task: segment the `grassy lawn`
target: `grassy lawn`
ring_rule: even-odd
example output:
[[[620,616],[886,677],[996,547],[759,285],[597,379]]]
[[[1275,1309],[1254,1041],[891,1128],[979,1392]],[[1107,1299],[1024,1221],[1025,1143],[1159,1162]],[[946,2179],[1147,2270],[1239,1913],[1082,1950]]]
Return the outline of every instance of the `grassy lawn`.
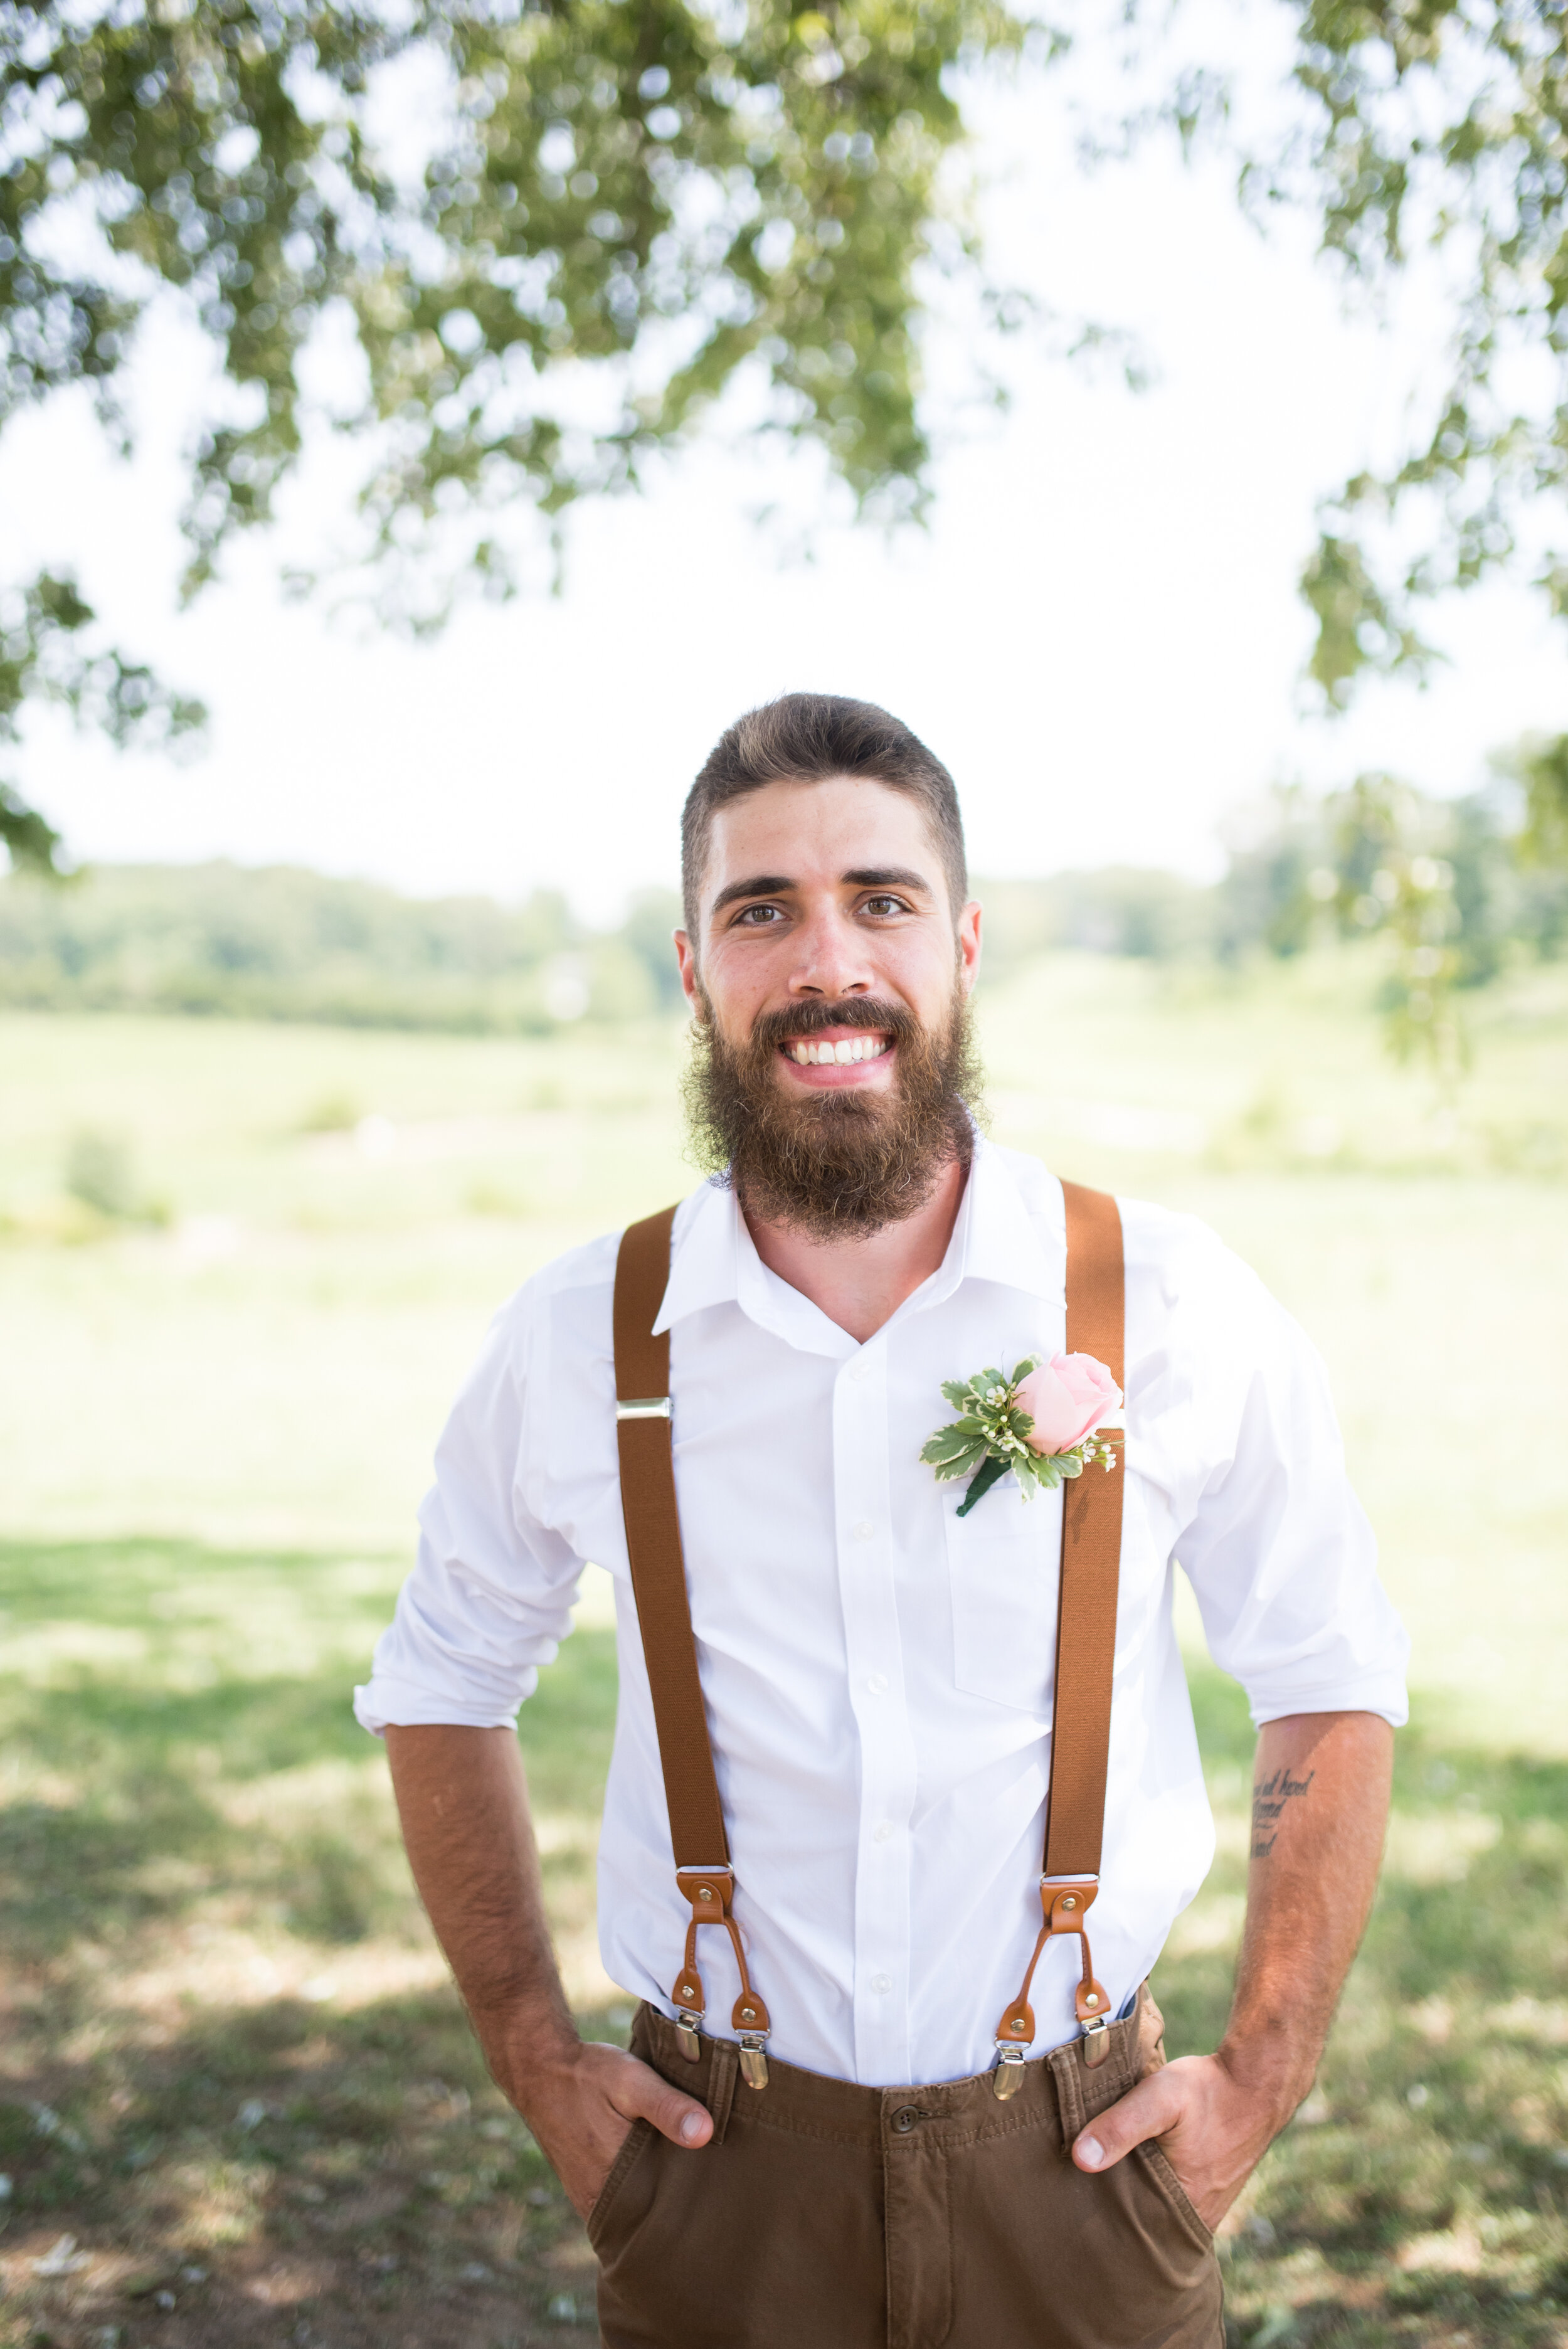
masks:
[[[355,1728],[346,1702],[396,1588],[435,1429],[492,1306],[539,1261],[688,1183],[671,1096],[680,1041],[663,1029],[515,1044],[181,1022],[0,1020],[0,2344],[464,2348],[592,2337],[592,2258],[524,2127],[486,2084],[401,1865],[379,1751]],[[1073,1174],[1202,1212],[1257,1264],[1328,1354],[1355,1468],[1416,1641],[1417,1719],[1404,1739],[1384,1891],[1315,2094],[1263,2167],[1223,2242],[1235,2344],[1568,2344],[1568,1971],[1562,1929],[1568,1843],[1563,1319],[1568,1317],[1568,987],[1552,971],[1497,989],[1480,1006],[1480,1068],[1456,1113],[1381,1058],[1359,965],[1305,965],[1246,983],[1066,959],[1025,974],[985,1011],[997,1133]],[[592,1862],[614,1697],[601,1587],[522,1723],[554,1919],[572,1995],[595,2033],[624,2033],[629,2005],[598,1967]],[[1240,1698],[1193,1643],[1191,1671],[1222,1853],[1156,1975],[1174,2050],[1211,2045],[1222,2022],[1241,1910],[1251,1738]],[[64,1192],[61,1171],[85,1134],[116,1154],[131,1217],[109,1218]]]

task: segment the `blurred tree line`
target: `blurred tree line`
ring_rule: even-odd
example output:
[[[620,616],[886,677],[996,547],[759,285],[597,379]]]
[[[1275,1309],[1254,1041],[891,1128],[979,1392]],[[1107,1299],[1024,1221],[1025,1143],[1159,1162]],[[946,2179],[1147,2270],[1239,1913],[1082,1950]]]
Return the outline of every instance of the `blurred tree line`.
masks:
[[[540,891],[515,908],[481,896],[413,900],[385,887],[291,867],[248,869],[218,861],[199,866],[108,866],[52,886],[23,874],[0,883],[0,1002],[16,1009],[140,1011],[475,1032],[548,1033],[583,1018],[613,1022],[675,1009],[681,999],[669,936],[680,914],[677,893],[650,890],[635,898],[617,931],[591,934],[558,892]]]
[[[615,1022],[671,1013],[681,1007],[670,935],[681,917],[677,894],[655,888],[637,895],[616,929],[591,931],[558,893],[542,891],[513,908],[482,896],[419,901],[372,885],[287,867],[251,870],[219,862],[196,867],[105,867],[60,887],[20,874],[0,883],[0,1005],[46,1010],[131,1010],[483,1032],[550,1033],[580,1020]],[[1233,824],[1225,874],[1207,886],[1168,872],[1127,867],[973,885],[985,908],[986,978],[1000,982],[1037,956],[1060,950],[1242,967],[1251,956],[1292,957],[1331,937],[1379,942],[1373,989],[1398,1050],[1419,1052],[1447,1075],[1463,1065],[1462,998],[1521,958],[1552,957],[1568,950],[1568,866],[1542,831],[1540,771],[1556,771],[1562,746],[1528,744],[1501,761],[1488,788],[1458,801],[1435,801],[1387,776],[1367,776],[1327,800],[1281,790]]]

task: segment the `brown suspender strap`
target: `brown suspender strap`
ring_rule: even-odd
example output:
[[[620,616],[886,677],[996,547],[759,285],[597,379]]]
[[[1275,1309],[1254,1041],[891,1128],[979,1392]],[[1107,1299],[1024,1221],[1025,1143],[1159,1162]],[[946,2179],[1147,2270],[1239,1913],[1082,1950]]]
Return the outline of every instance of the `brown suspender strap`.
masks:
[[[740,2038],[742,2074],[753,2086],[766,2085],[766,2062],[761,2050],[770,2026],[766,2005],[751,1988],[739,1930],[730,1910],[734,1883],[698,1670],[683,1557],[673,1464],[668,1336],[652,1331],[668,1279],[674,1207],[630,1226],[623,1237],[617,1259],[613,1313],[621,1492],[632,1578],[653,1702],[679,1889],[692,1907],[682,1971],[673,1989],[682,2046],[695,2061],[706,1996],[696,1956],[697,1927],[709,1922],[727,1928],[742,1984],[731,2022]]]
[[[674,1991],[681,2044],[695,2060],[706,2000],[696,1955],[698,1925],[723,1923],[734,1947],[742,1988],[731,2018],[740,2041],[742,2075],[754,2087],[766,2085],[767,2008],[752,1989],[731,1904],[734,1884],[696,1659],[674,1480],[667,1335],[652,1334],[668,1278],[674,1208],[628,1227],[618,1254],[614,1302],[614,1337],[622,1499],[634,1588],[653,1701],[679,1889],[692,1907],[683,1968]],[[1091,2066],[1108,2053],[1108,1998],[1093,1973],[1083,1919],[1099,1889],[1109,1732],[1122,1513],[1123,1460],[1109,1470],[1092,1466],[1065,1486],[1051,1766],[1041,1892],[1045,1920],[1019,1992],[998,2023],[996,2095],[1009,2096],[1021,2080],[1024,2051],[1036,2036],[1028,1992],[1045,1944],[1055,1933],[1078,1933],[1083,1958],[1076,2006]],[[1067,1224],[1067,1351],[1094,1354],[1124,1386],[1124,1271],[1120,1216],[1111,1196],[1063,1183]]]
[[[1074,2005],[1086,2033],[1085,2061],[1095,2067],[1109,2051],[1107,1994],[1094,1975],[1084,1919],[1098,1892],[1107,1779],[1122,1520],[1124,1463],[1119,1450],[1110,1470],[1091,1466],[1064,1488],[1051,1765],[1041,1887],[1044,1920],[1017,1998],[1006,2009],[997,2027],[996,2094],[1006,2098],[1020,2083],[1023,2051],[1036,2036],[1029,1989],[1046,1942],[1057,1933],[1078,1933],[1083,1966]],[[1125,1386],[1125,1284],[1121,1220],[1113,1196],[1063,1182],[1067,1237],[1067,1351],[1091,1354],[1109,1368],[1119,1389]]]

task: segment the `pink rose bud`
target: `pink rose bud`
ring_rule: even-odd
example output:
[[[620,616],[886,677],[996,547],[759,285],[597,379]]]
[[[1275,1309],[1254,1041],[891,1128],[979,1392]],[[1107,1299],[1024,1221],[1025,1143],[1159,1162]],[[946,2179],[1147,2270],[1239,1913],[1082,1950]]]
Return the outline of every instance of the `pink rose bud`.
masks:
[[[1092,1433],[1122,1404],[1122,1394],[1106,1366],[1091,1355],[1057,1353],[1049,1363],[1035,1370],[1021,1382],[1016,1394],[1016,1407],[1032,1417],[1034,1423],[1026,1439],[1033,1450],[1047,1456],[1072,1450]]]

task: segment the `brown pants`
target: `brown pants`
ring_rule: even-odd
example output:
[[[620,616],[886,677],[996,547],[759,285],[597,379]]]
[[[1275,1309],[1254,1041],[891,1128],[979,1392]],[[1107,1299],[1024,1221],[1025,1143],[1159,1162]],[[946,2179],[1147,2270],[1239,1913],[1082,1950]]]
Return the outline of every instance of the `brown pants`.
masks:
[[[1077,2042],[1026,2065],[1023,2085],[1006,2104],[995,2100],[989,2075],[923,2088],[871,2088],[827,2079],[770,2058],[766,2090],[738,2085],[735,2045],[705,2039],[697,2065],[680,2055],[672,2024],[645,2004],[634,2026],[632,2050],[666,2078],[705,2102],[716,2123],[712,2143],[696,2154],[673,2146],[644,2121],[636,2122],[590,2216],[589,2234],[601,2263],[599,2313],[604,2349],[1220,2349],[1222,2289],[1212,2242],[1157,2145],[1147,2145],[1099,2178],[1076,2169],[1067,2149],[1083,2125],[1164,2061],[1160,2013],[1145,1988],[1131,2016],[1112,2025],[1106,2062],[1088,2071]]]

